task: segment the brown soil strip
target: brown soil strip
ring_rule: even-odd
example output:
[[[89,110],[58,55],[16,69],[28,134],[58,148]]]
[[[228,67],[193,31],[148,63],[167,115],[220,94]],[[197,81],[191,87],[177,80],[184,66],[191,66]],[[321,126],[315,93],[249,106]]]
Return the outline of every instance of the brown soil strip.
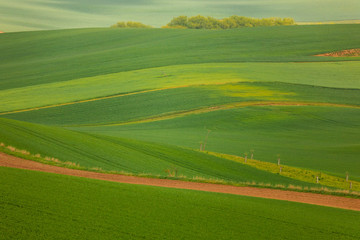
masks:
[[[331,107],[356,108],[360,109],[360,106],[356,105],[338,104],[332,103],[310,102],[303,102],[281,101],[249,101],[247,102],[239,102],[220,105],[216,106],[206,107],[184,111],[174,112],[162,115],[154,116],[149,117],[144,119],[134,120],[126,122],[111,123],[97,124],[87,124],[67,125],[64,127],[82,127],[105,126],[120,126],[124,125],[145,123],[165,120],[172,119],[189,115],[195,114],[199,114],[222,110],[232,109],[244,107],[259,106],[308,106]]]
[[[225,185],[204,183],[190,182],[175,180],[160,179],[146,178],[113,174],[108,174],[70,169],[44,164],[8,155],[4,153],[0,153],[0,166],[32,170],[81,177],[131,184],[138,184],[172,188],[185,189],[232,194],[256,197],[290,201],[346,209],[360,211],[360,199],[347,198],[336,196],[302,192],[286,191],[273,189],[246,187],[240,187]]]
[[[315,55],[316,56],[320,56],[337,57],[356,57],[360,56],[360,50],[359,48],[357,49],[350,49],[339,51],[327,53]]]

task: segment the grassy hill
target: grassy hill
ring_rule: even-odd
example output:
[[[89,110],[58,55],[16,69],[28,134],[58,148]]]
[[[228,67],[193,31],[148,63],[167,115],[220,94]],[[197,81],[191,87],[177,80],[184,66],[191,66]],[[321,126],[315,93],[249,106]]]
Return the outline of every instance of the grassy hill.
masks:
[[[31,239],[36,238],[53,239],[57,238],[66,239],[87,239],[91,238],[112,239],[116,238],[123,239],[237,239],[277,239],[281,238],[302,239],[316,238],[321,239],[355,239],[360,237],[360,233],[356,223],[360,216],[359,212],[338,209],[291,202],[248,197],[233,195],[136,185],[123,184],[23,170],[0,167],[0,189],[2,193],[0,213],[0,235],[2,239]]]
[[[360,25],[301,26],[238,29],[229,31],[165,29],[81,29],[12,33],[0,34],[0,151],[37,161],[94,171],[102,171],[161,178],[176,178],[185,180],[296,189],[300,191],[332,191],[335,195],[360,191],[360,61],[360,57],[336,58],[315,56],[316,54],[360,47]],[[0,167],[0,239],[87,239],[91,238],[112,239],[355,239],[360,237],[358,226],[359,212],[289,202],[194,191],[122,184]],[[282,173],[276,163],[280,157]],[[345,179],[346,171],[350,177],[349,182]],[[249,159],[245,162],[245,153]]]
[[[154,122],[114,126],[102,126],[75,128],[80,130],[116,136],[129,137],[149,141],[155,141],[163,143],[169,143],[188,147],[197,148],[204,139],[208,129],[212,130],[209,136],[207,147],[208,151],[222,152],[242,156],[246,153],[250,154],[250,150],[254,150],[256,159],[277,163],[277,155],[280,154],[284,164],[336,173],[344,176],[346,171],[350,171],[353,177],[359,177],[359,165],[358,158],[359,153],[358,134],[359,109],[353,110],[324,107],[293,107],[251,107],[218,111],[195,115],[191,115],[181,118]]]
[[[0,89],[6,89],[75,79],[133,70],[181,64],[235,62],[283,62],[336,61],[349,59],[336,59],[329,57],[315,57],[316,54],[358,47],[359,25],[328,25],[324,26],[303,26],[252,28],[237,30],[222,31],[167,29],[90,29],[48,31],[0,34],[1,47],[0,64],[0,73],[2,77]]]
[[[163,144],[156,144],[149,142],[110,137],[102,135],[93,135],[66,130],[59,128],[50,127],[3,119],[0,119],[0,142],[6,142],[12,146],[22,149],[27,149],[30,153],[45,156],[55,157],[64,162],[72,162],[86,168],[100,168],[104,170],[164,177],[168,177],[167,169],[177,169],[177,177],[189,179],[198,178],[218,180],[241,183],[249,182],[270,184],[272,185],[281,184],[285,186],[292,185],[300,186],[315,187],[316,185],[303,182],[289,178],[259,170],[242,164],[216,157],[186,148],[177,147],[173,145]]]
[[[334,92],[338,96],[342,90],[341,98],[336,96],[336,102],[349,103],[355,103],[350,101],[346,102],[345,99],[351,99],[357,96],[356,91],[360,86],[358,79],[360,72],[357,61],[349,62],[328,62],[282,63],[214,63],[170,66],[129,71],[58,82],[11,88],[11,82],[4,77],[2,85],[10,88],[1,91],[0,95],[4,104],[0,106],[0,112],[6,112],[16,110],[60,104],[77,102],[83,100],[102,100],[102,97],[111,98],[115,96],[121,97],[136,93],[147,93],[159,90],[169,90],[178,91],[186,87],[207,88],[200,85],[212,85],[238,83],[264,85],[262,89],[271,87],[278,90],[281,83],[291,83],[287,85],[283,84],[281,90],[301,92],[303,98],[312,94],[312,99],[318,100],[325,96],[330,103]],[[33,76],[26,76],[32,78],[20,84],[31,84]],[[327,92],[332,94],[316,94],[318,91]],[[277,82],[271,86],[268,82]],[[257,89],[253,88],[252,93]],[[313,90],[317,86],[317,91]],[[261,94],[270,94],[262,92]]]
[[[250,181],[277,184],[308,186],[306,183],[198,152],[200,142],[204,142],[207,130],[211,130],[206,149],[210,151],[241,156],[254,150],[256,159],[269,162],[276,162],[279,153],[283,164],[329,173],[344,178],[345,172],[349,172],[352,180],[360,180],[359,149],[359,128],[360,108],[359,57],[345,58],[319,57],[313,56],[319,53],[359,47],[360,25],[326,25],[236,29],[227,31],[207,30],[157,29],[84,29],[15,33],[0,35],[0,96],[2,104],[0,108],[0,140],[8,145],[67,161],[78,163],[85,167],[165,176],[167,168],[175,166],[187,177],[215,178],[238,182]]]

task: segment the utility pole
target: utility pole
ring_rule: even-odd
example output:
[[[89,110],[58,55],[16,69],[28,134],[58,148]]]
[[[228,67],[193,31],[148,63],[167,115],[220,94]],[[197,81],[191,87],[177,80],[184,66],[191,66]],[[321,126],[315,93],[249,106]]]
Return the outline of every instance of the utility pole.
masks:
[[[203,145],[203,151],[205,151],[205,149],[207,141],[209,134],[211,131],[212,130],[206,130],[208,131]]]

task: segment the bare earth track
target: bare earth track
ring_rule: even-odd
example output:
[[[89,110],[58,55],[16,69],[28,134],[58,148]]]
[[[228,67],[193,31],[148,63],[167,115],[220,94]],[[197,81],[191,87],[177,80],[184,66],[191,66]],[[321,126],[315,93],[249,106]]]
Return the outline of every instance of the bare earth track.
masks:
[[[334,52],[326,53],[315,55],[316,56],[320,56],[337,57],[356,57],[360,56],[360,50],[359,48],[357,49],[350,49],[339,51]]]
[[[336,196],[301,192],[287,191],[272,189],[248,187],[238,187],[226,185],[203,183],[189,182],[174,180],[147,178],[128,176],[113,174],[108,174],[70,169],[44,164],[8,155],[0,152],[0,166],[32,170],[60,174],[96,179],[123,183],[147,185],[172,188],[185,189],[232,194],[256,197],[290,201],[346,209],[360,211],[360,199],[347,198]]]

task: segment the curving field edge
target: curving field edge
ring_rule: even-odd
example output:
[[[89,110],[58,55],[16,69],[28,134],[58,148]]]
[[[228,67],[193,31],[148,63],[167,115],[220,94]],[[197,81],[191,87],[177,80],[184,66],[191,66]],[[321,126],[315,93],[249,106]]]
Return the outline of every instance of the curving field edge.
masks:
[[[109,174],[77,170],[59,167],[23,159],[9,155],[0,152],[0,166],[38,171],[59,174],[95,179],[130,184],[136,184],[163,187],[183,189],[222,193],[264,198],[297,202],[325,206],[360,211],[360,199],[356,199],[336,196],[302,192],[287,191],[274,189],[247,187],[241,187],[226,185],[204,183],[190,182],[175,180],[149,178],[145,178],[132,176],[127,176],[115,174]]]

